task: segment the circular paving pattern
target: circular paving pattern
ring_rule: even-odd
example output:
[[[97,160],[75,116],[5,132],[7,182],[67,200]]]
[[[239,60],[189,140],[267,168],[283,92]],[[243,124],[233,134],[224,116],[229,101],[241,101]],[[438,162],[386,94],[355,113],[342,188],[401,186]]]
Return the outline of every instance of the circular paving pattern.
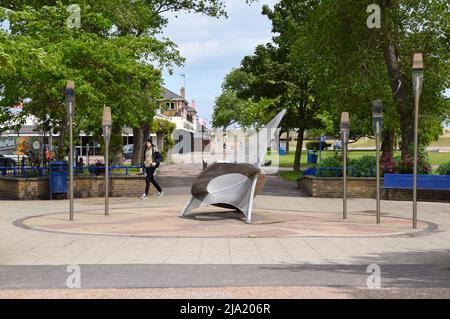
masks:
[[[218,237],[223,238],[230,237],[251,238],[274,237],[371,237],[409,235],[426,230],[432,229],[435,225],[420,220],[416,231],[411,228],[412,222],[408,219],[382,216],[382,222],[379,226],[375,222],[375,215],[374,211],[351,213],[347,220],[343,220],[340,214],[280,210],[258,209],[253,209],[253,224],[244,223],[242,214],[233,211],[212,207],[204,207],[196,210],[192,216],[185,218],[178,217],[181,207],[157,207],[155,208],[124,208],[111,210],[111,216],[104,216],[104,211],[97,210],[76,212],[75,221],[69,222],[67,213],[51,214],[27,218],[16,222],[16,225],[30,229],[51,232],[76,234],[118,236],[149,237]]]

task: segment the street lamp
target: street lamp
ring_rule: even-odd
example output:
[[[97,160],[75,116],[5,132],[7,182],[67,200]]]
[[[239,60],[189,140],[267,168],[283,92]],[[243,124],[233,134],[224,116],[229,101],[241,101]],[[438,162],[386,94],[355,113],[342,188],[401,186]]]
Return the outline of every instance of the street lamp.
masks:
[[[104,106],[103,111],[103,119],[102,123],[103,131],[103,136],[105,144],[105,215],[108,216],[110,215],[109,210],[109,146],[111,134],[112,119],[110,107]]]
[[[382,109],[382,100],[377,100],[373,102],[373,126],[376,142],[376,181],[377,185],[376,190],[376,221],[379,225],[381,221],[380,198],[380,145],[382,126],[382,116],[383,118]]]
[[[66,87],[66,98],[67,114],[69,118],[69,139],[70,137],[69,145],[70,149],[69,156],[69,187],[70,209],[70,221],[74,221],[74,208],[73,183],[73,179],[74,171],[73,173],[74,165],[73,142],[73,121],[75,101],[75,86],[74,81],[68,80]]]
[[[343,156],[343,165],[344,163],[343,172],[343,219],[347,219],[347,146],[349,138],[350,125],[349,118],[349,113],[344,111],[341,115],[341,121],[340,125]]]
[[[417,229],[417,172],[418,134],[419,108],[419,102],[422,89],[423,81],[423,70],[424,68],[423,57],[421,53],[415,53],[413,59],[413,71],[412,75],[413,85],[415,100],[415,108],[414,131],[414,149],[413,184],[413,229]]]
[[[227,161],[226,160],[227,155],[226,157],[227,144],[227,135],[226,130],[224,130],[223,135],[223,161]]]
[[[202,132],[201,145],[202,164],[203,169],[206,169],[207,167],[207,163],[204,158],[204,139],[205,127],[203,122],[201,125]]]

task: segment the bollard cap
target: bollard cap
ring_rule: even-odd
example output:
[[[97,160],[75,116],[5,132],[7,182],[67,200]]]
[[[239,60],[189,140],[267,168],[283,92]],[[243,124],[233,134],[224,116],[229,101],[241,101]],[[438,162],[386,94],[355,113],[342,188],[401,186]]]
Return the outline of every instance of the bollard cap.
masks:
[[[70,80],[68,82],[67,80],[66,91],[66,100],[68,103],[70,102],[74,103],[75,101],[75,85],[74,81]]]
[[[348,131],[350,130],[349,113],[347,112],[343,112],[341,115],[341,120],[340,127],[341,131],[349,132]]]
[[[382,102],[381,100],[377,100],[373,102],[373,118],[381,118],[383,117],[382,110]]]
[[[413,70],[416,71],[423,71],[424,68],[423,57],[422,53],[415,53],[413,57]]]
[[[110,107],[108,107],[104,106],[103,111],[103,118],[102,125],[105,126],[111,126],[112,124],[112,118],[111,111]]]

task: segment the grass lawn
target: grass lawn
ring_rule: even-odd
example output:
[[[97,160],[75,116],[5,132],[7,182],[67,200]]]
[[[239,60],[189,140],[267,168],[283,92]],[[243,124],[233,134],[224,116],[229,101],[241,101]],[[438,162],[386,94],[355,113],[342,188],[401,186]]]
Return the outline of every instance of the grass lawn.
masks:
[[[450,153],[427,152],[430,160],[430,164],[434,166],[449,162],[450,160]],[[280,167],[292,167],[294,160],[294,152],[284,156],[280,156]],[[365,156],[375,156],[375,151],[350,151],[350,158],[356,159]],[[303,151],[301,160],[302,166],[307,165],[307,151]],[[334,151],[326,151],[322,153],[322,159],[333,156]],[[394,156],[399,156],[401,152],[396,152]]]
[[[375,147],[375,140],[373,139],[368,138],[367,140],[364,138],[360,138],[356,143],[352,143],[350,147]],[[430,144],[429,147],[441,147],[445,146],[450,147],[450,137],[444,136],[443,136],[439,138],[439,140]],[[328,140],[325,142],[329,143],[333,145],[336,141],[337,140]]]
[[[298,178],[300,178],[302,176],[302,172],[289,171],[287,172],[282,172],[281,171],[280,176],[289,181],[296,182]]]

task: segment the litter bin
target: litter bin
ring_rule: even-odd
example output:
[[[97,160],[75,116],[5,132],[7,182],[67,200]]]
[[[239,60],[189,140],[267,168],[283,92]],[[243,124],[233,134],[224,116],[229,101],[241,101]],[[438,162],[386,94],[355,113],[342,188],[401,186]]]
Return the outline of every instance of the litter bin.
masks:
[[[67,195],[67,183],[68,173],[67,169],[68,167],[67,162],[57,161],[55,162],[49,163],[49,168],[50,190],[50,199],[53,199],[54,195]]]
[[[279,155],[281,156],[285,156],[286,154],[286,149],[282,147],[280,147],[279,150]]]
[[[309,150],[307,156],[307,163],[310,164],[317,164],[318,159],[318,155],[312,150]]]

